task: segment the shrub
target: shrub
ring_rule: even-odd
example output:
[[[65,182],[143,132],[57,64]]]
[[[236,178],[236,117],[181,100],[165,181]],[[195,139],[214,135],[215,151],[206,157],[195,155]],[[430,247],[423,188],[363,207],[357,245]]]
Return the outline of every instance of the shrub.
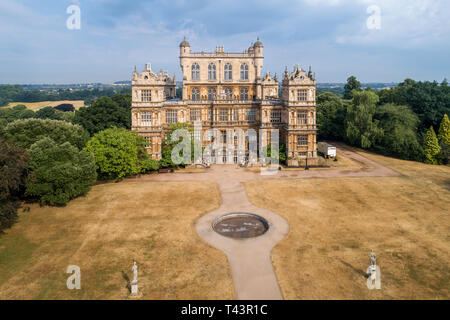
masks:
[[[85,149],[93,155],[95,160],[98,174],[101,179],[117,179],[145,172],[154,168],[156,169],[156,164],[149,157],[145,149],[145,139],[132,132],[122,128],[110,128],[95,134],[88,142]]]
[[[80,126],[63,121],[46,119],[47,120],[37,119],[26,119],[24,120],[18,120],[8,124],[5,130],[5,137],[17,146],[27,149],[32,145],[43,138],[48,137],[58,144],[68,142],[80,149],[84,147],[89,138],[89,134]]]
[[[25,195],[39,198],[41,204],[57,205],[61,205],[78,196],[86,194],[96,179],[95,163],[93,157],[87,152],[79,150],[68,142],[60,144],[47,137],[44,137],[29,148],[30,160],[29,166],[32,172],[27,182]]]

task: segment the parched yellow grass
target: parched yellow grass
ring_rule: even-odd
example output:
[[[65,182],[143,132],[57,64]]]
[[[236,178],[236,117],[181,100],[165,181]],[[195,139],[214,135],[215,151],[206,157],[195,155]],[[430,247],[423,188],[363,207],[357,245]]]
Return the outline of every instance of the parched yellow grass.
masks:
[[[119,183],[111,183],[94,186],[87,196],[75,199],[65,207],[41,207],[32,204],[30,212],[21,212],[19,222],[0,236],[0,299],[127,299],[129,296],[122,270],[131,279],[133,259],[137,261],[139,272],[139,287],[142,299],[234,299],[234,292],[230,269],[225,254],[209,246],[199,238],[194,229],[195,220],[207,212],[216,209],[220,204],[219,192],[216,183],[200,182],[161,182],[125,180]],[[81,269],[81,290],[68,290],[65,283],[69,275],[65,273],[68,265],[78,265]]]
[[[415,162],[398,160],[358,150],[361,154],[403,174],[399,177],[347,178],[268,180],[247,183],[246,187],[250,200],[256,205],[279,213],[288,220],[290,227],[289,235],[273,249],[272,258],[276,274],[285,299],[450,299],[450,167],[428,165]],[[381,268],[381,290],[369,290],[366,285],[365,271],[369,263],[369,253],[372,248],[377,255],[377,263]]]
[[[62,100],[60,101],[53,101],[33,102],[34,103],[26,102],[13,102],[9,103],[7,107],[13,107],[19,105],[24,105],[29,109],[36,111],[42,108],[49,106],[53,107],[58,106],[58,105],[67,103],[68,104],[72,104],[76,110],[84,106],[84,101],[82,100]]]

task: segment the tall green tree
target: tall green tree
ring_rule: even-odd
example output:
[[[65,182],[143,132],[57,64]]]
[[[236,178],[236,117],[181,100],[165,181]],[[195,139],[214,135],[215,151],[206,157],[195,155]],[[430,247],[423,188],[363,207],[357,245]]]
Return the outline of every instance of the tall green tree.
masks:
[[[373,91],[360,91],[362,92],[353,91],[354,94],[352,104],[348,106],[346,118],[346,139],[350,144],[367,149],[372,147],[383,135],[383,129],[379,127],[379,120],[373,119],[376,109],[376,104],[378,101],[378,97]]]
[[[285,163],[287,158],[286,155],[286,145],[284,144],[279,144],[279,151],[278,160],[280,164],[284,164]],[[268,163],[270,159],[271,157],[272,159],[272,145],[270,144],[266,147],[264,147],[263,152],[265,151],[268,159],[267,159],[266,163]],[[265,149],[267,150],[264,150]]]
[[[423,151],[417,135],[417,129],[419,122],[417,115],[407,106],[389,104],[385,104],[377,107],[374,115],[374,119],[378,120],[378,124],[383,131],[383,135],[379,142],[375,147],[378,150],[385,154],[392,155],[400,158],[419,161],[423,160]]]
[[[344,140],[345,136],[345,122],[347,109],[349,102],[342,100],[338,95],[328,92],[320,93],[317,97],[317,120],[318,134],[320,139]]]
[[[58,111],[52,107],[48,106],[43,108],[42,108],[37,111],[36,110],[35,116],[36,118],[41,119],[46,119],[61,120],[61,117]]]
[[[185,123],[176,123],[170,125],[170,130],[166,133],[165,138],[162,143],[161,157],[160,164],[162,168],[174,167],[175,165],[172,160],[172,153],[173,149],[180,141],[172,142],[171,138],[174,131],[180,129],[184,129],[191,133],[193,132],[193,126],[189,124]],[[194,142],[191,138],[191,155],[190,159],[193,160],[194,154]],[[188,163],[181,163],[181,165],[185,165]],[[184,155],[180,154],[181,158]]]
[[[416,113],[420,121],[419,128],[419,132],[422,136],[432,124],[433,128],[437,128],[443,116],[450,113],[450,88],[445,80],[439,85],[436,81],[432,82],[417,82],[411,79],[406,79],[395,88],[390,90],[388,94],[387,92],[379,93],[380,97],[380,104],[389,103],[394,103],[398,105],[407,105]]]
[[[48,137],[57,143],[62,144],[60,143],[68,142],[80,149],[84,147],[89,138],[89,134],[81,126],[72,124],[64,121],[45,119],[47,120],[37,119],[26,119],[24,120],[18,120],[8,124],[5,130],[5,137],[14,144],[23,148],[28,149],[35,143],[45,137]]]
[[[10,145],[5,139],[0,138],[0,221],[0,233],[5,229],[11,227],[17,218],[17,210],[20,206],[19,197],[24,186],[28,170],[27,170],[29,158],[28,154],[24,149]]]
[[[357,79],[355,76],[350,76],[347,80],[347,82],[345,86],[344,87],[344,99],[348,99],[348,100],[353,98],[353,90],[358,91],[362,90],[361,89],[361,84]]]
[[[91,136],[98,132],[112,127],[125,128],[130,129],[131,125],[131,95],[116,95],[111,98],[107,97],[103,97],[93,102],[91,106],[87,107],[82,107],[75,112],[73,122],[81,125],[89,132]]]
[[[16,120],[34,118],[35,116],[35,112],[29,109],[27,109],[25,105],[17,105],[11,108],[0,108],[0,119],[5,120],[7,123],[12,122]]]
[[[444,144],[449,145],[450,145],[450,122],[448,117],[447,114],[445,114],[441,121],[438,133],[438,140],[443,142]]]
[[[438,164],[438,160],[437,157],[441,151],[441,147],[440,147],[434,130],[432,126],[430,126],[430,127],[426,133],[424,139],[423,146],[425,161],[425,163],[432,164]]]
[[[93,156],[87,152],[78,149],[68,142],[61,144],[57,143],[48,137],[44,137],[29,148],[30,160],[29,166],[32,171],[28,178],[25,195],[38,198],[41,204],[58,205],[62,205],[74,198],[87,193],[97,177],[95,168],[95,164]]]
[[[437,136],[441,149],[440,160],[443,164],[447,164],[449,163],[450,151],[450,123],[447,114],[445,114],[441,122],[438,133],[438,138]]]
[[[157,169],[159,167],[157,161],[150,159],[145,149],[146,142],[144,138],[139,136],[135,133],[122,128],[111,128],[102,131],[94,135],[87,143],[85,150],[92,154],[95,160],[97,171],[100,179],[116,179],[138,174]]]

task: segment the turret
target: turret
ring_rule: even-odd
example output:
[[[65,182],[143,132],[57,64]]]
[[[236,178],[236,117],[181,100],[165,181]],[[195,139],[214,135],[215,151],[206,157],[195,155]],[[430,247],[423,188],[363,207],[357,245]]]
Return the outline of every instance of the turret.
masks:
[[[184,39],[180,44],[180,56],[185,56],[190,54],[190,45],[188,41],[187,42],[186,37],[184,37]]]
[[[259,40],[259,36],[253,46],[254,50],[255,62],[256,79],[260,79],[260,73],[262,69],[263,65],[263,45],[261,41]]]
[[[258,36],[257,40],[253,46],[255,50],[255,53],[257,57],[263,57],[263,47],[264,47],[262,43],[259,39],[259,37]]]

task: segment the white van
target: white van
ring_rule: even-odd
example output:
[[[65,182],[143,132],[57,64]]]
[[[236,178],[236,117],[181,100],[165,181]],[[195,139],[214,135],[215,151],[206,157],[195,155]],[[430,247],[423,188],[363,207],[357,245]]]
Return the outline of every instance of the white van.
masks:
[[[325,142],[319,142],[318,145],[318,152],[326,158],[332,158],[336,157],[336,147],[333,146]]]

